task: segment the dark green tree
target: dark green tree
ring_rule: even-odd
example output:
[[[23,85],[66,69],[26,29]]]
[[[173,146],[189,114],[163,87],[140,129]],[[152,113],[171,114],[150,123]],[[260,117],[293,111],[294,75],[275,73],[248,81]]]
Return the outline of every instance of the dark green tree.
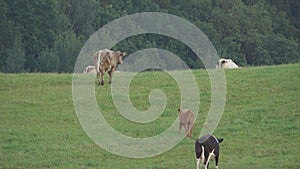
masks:
[[[300,28],[300,3],[295,0],[286,1],[266,0],[161,0],[147,0],[143,1],[135,0],[124,1],[120,0],[51,0],[37,0],[33,1],[15,0],[0,0],[0,72],[32,72],[36,71],[49,72],[71,72],[77,56],[84,42],[96,31],[108,23],[123,16],[139,12],[162,12],[172,14],[192,22],[206,34],[218,52],[219,56],[232,59],[240,65],[266,65],[299,62]],[[203,67],[193,51],[183,44],[172,38],[153,34],[139,35],[128,38],[114,46],[112,50],[121,50],[130,53],[147,48],[161,48],[177,54],[192,68],[198,68]],[[153,24],[163,25],[164,23],[153,22]]]
[[[9,47],[11,48],[6,49],[6,52],[5,52],[8,56],[6,59],[6,70],[4,71],[11,73],[15,73],[24,72],[25,57],[25,52],[20,35],[17,34],[14,38],[12,46]]]
[[[39,66],[37,60],[38,56],[45,50],[53,45],[54,40],[57,35],[66,30],[68,24],[67,19],[58,14],[58,7],[55,1],[42,0],[28,1],[15,1],[5,0],[8,8],[7,11],[7,20],[12,21],[14,29],[17,29],[22,35],[22,40],[24,44],[26,61],[25,64],[25,70],[30,71],[37,71]]]
[[[56,71],[60,73],[63,72],[73,72],[74,66],[77,58],[79,54],[81,48],[83,44],[81,39],[75,36],[77,35],[72,31],[68,31],[63,35],[59,36],[57,40],[54,42],[54,46],[52,50],[49,53],[50,57],[55,58],[51,61],[58,64],[56,67]],[[58,63],[57,61],[58,58]]]

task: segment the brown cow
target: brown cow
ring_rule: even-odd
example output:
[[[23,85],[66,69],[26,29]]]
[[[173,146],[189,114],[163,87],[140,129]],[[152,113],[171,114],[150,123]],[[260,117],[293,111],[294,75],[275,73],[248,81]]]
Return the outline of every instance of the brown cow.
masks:
[[[179,128],[178,132],[179,134],[182,127],[183,125],[185,129],[185,133],[186,132],[188,137],[192,137],[192,132],[194,124],[194,113],[190,110],[187,109],[183,110],[178,109],[179,115],[178,113],[179,117]]]
[[[101,84],[102,85],[104,85],[104,73],[107,71],[110,77],[109,80],[110,85],[112,81],[112,75],[116,68],[117,64],[122,64],[122,57],[125,56],[125,52],[123,53],[119,51],[115,52],[108,49],[102,49],[104,50],[97,51],[94,55],[94,64],[96,69],[98,82],[98,85],[100,85],[100,72],[102,77]]]

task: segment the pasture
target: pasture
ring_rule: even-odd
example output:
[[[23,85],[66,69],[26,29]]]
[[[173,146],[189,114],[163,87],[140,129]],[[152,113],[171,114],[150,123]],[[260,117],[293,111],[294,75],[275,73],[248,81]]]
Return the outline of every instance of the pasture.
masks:
[[[29,74],[0,74],[0,168],[95,168],[112,169],[119,168],[126,169],[141,168],[158,169],[173,168],[188,169],[196,167],[194,148],[194,143],[199,134],[210,105],[210,84],[208,76],[205,70],[193,70],[199,87],[199,93],[201,102],[193,133],[193,138],[185,138],[179,144],[169,151],[154,157],[139,159],[131,159],[114,155],[97,146],[81,128],[74,109],[72,97],[72,74],[43,74],[39,73]],[[260,67],[252,67],[225,71],[227,84],[227,95],[225,109],[220,122],[214,134],[225,139],[220,146],[219,169],[238,168],[261,168],[268,169],[281,168],[296,169],[300,168],[300,83],[300,64],[285,65]],[[114,106],[110,92],[111,88],[107,83],[103,86],[97,87],[95,81],[97,101],[104,116],[111,126],[123,134],[134,137],[148,137],[161,133],[173,123],[178,114],[177,110],[180,103],[180,92],[176,83],[167,73],[156,71],[139,73],[132,81],[130,87],[130,97],[134,106],[139,110],[145,111],[150,105],[148,100],[150,91],[157,88],[163,90],[168,100],[164,113],[156,120],[150,123],[144,124],[133,123],[125,119],[119,114]],[[211,161],[210,168],[215,166]]]

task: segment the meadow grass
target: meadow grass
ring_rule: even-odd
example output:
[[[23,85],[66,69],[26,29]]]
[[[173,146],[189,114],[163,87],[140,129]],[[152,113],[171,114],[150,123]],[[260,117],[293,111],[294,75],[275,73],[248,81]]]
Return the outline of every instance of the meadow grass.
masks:
[[[40,73],[28,74],[0,74],[0,168],[98,168],[109,169],[122,168],[127,169],[138,168],[160,169],[169,168],[195,168],[194,141],[199,135],[209,108],[211,95],[209,78],[205,70],[193,70],[199,87],[199,92],[201,103],[199,109],[199,114],[195,125],[193,138],[185,138],[174,148],[160,155],[154,157],[138,159],[127,158],[114,155],[96,145],[87,135],[81,127],[75,112],[72,97],[72,74],[44,74]],[[214,134],[225,139],[221,146],[221,153],[219,163],[219,168],[262,168],[266,169],[281,168],[300,169],[300,106],[299,102],[300,90],[300,63],[288,65],[253,67],[225,71],[227,84],[227,90],[226,105],[221,120]],[[97,102],[102,113],[111,126],[121,133],[133,137],[147,137],[156,135],[167,129],[177,117],[177,110],[180,104],[180,92],[175,80],[166,73],[156,71],[139,73],[132,81],[129,89],[131,102],[139,111],[145,111],[150,107],[149,94],[153,89],[161,89],[165,94],[168,100],[165,110],[158,119],[150,123],[144,124],[134,123],[122,117],[117,111],[112,100],[110,85],[106,84],[95,89]],[[213,161],[209,167],[214,168]]]

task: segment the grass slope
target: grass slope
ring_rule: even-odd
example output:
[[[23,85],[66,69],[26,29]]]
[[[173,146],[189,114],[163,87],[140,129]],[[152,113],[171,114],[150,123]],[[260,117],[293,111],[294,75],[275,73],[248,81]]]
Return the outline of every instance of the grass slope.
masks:
[[[200,111],[195,126],[193,139],[187,138],[183,139],[177,146],[161,155],[155,157],[142,159],[132,159],[116,156],[98,147],[86,134],[81,127],[75,113],[72,98],[72,75],[68,74],[0,74],[0,168],[102,168],[109,169],[122,168],[127,169],[138,168],[195,168],[194,141],[199,134],[210,105],[210,82],[205,70],[195,70],[194,73],[198,82],[201,99]],[[299,102],[300,90],[300,64],[285,65],[264,67],[255,67],[232,70],[226,70],[227,90],[226,106],[221,120],[214,134],[226,139],[221,145],[220,168],[292,168],[296,169],[300,168],[300,106]],[[177,109],[180,102],[180,92],[176,83],[168,74],[161,72],[144,72],[136,76],[131,83],[130,90],[130,96],[134,106],[140,110],[147,110],[150,105],[148,99],[150,91],[155,88],[163,89],[168,99],[168,103],[164,112],[159,119],[148,124],[140,124],[132,123],[119,115],[113,104],[109,85],[96,88],[97,100],[106,119],[114,128],[120,132],[133,137],[146,137],[155,135],[165,130],[177,117]],[[213,163],[209,166],[214,167]]]

